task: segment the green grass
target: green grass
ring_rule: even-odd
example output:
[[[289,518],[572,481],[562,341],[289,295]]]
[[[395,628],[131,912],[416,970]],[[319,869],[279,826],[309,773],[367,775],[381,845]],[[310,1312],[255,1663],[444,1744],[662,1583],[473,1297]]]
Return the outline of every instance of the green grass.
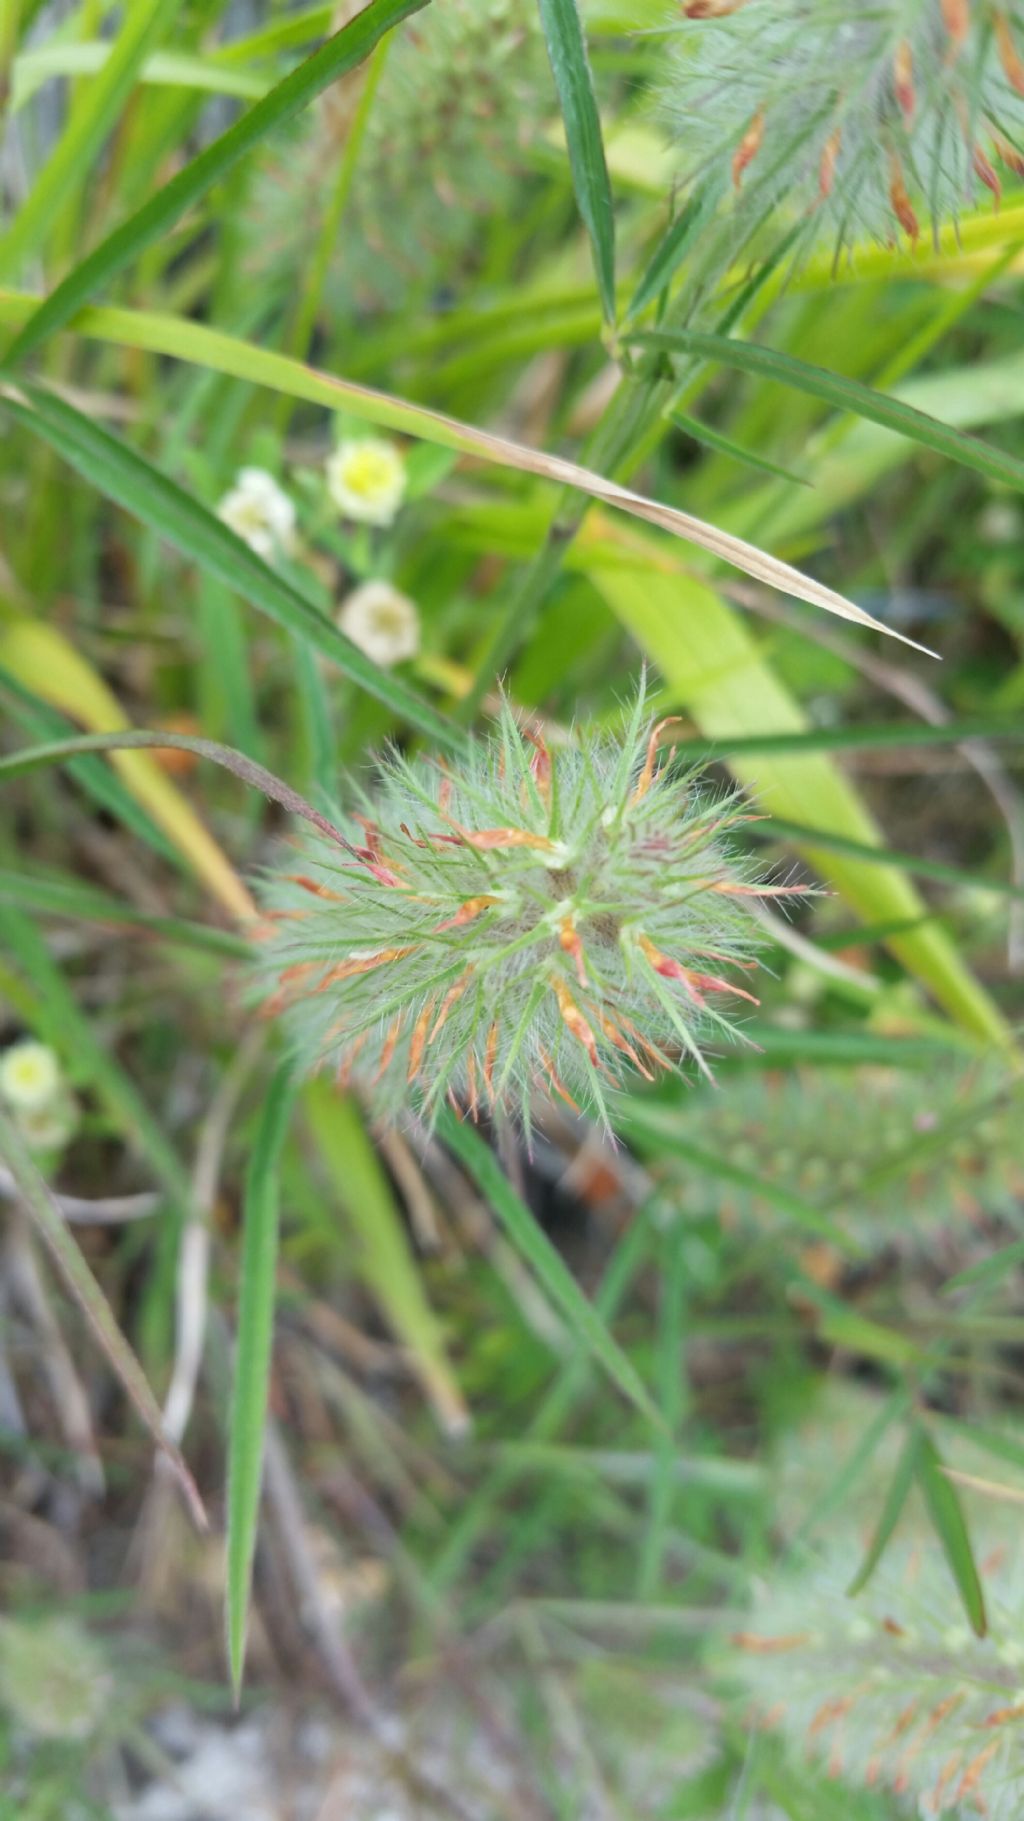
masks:
[[[150,1720],[166,1699],[320,1703],[343,1741],[353,1698],[382,1776],[399,1777],[418,1813],[497,1814],[471,1735],[519,1814],[638,1821],[898,1821],[897,1797],[846,1759],[830,1779],[826,1739],[803,1757],[749,1726],[729,1641],[754,1630],[757,1593],[806,1583],[808,1546],[846,1548],[852,1624],[908,1539],[945,1567],[949,1635],[983,1635],[1013,1507],[947,1477],[945,1465],[1013,1488],[1024,1463],[1016,1355],[1024,1173],[1017,1162],[1024,895],[1024,363],[1019,349],[1024,193],[1007,171],[1001,211],[975,206],[918,247],[862,244],[840,265],[755,156],[736,190],[723,146],[693,186],[678,185],[663,109],[664,7],[642,0],[505,0],[487,20],[468,0],[376,0],[347,23],[325,6],[198,0],[142,6],[0,0],[0,119],[10,193],[0,240],[0,1203],[13,1235],[0,1252],[0,1469],[20,1524],[10,1598],[27,1612],[73,1610],[114,1665],[103,1725],[56,1745],[28,1729],[0,1673],[0,1751],[26,1815],[111,1814],[126,1753],[160,1781]],[[294,1080],[286,1034],[259,1009],[249,960],[262,937],[259,885],[309,823],[336,841],[339,892],[356,857],[331,820],[373,787],[373,755],[389,742],[455,768],[500,685],[551,744],[592,728],[619,735],[642,668],[666,736],[750,798],[743,851],[812,894],[767,901],[749,1044],[719,1044],[715,1085],[637,1082],[618,1114],[617,1147],[539,1090],[531,1139],[446,1107],[435,1128],[384,1124],[366,1078]],[[803,1175],[781,1124],[764,1170],[742,1130],[718,1149],[699,1124],[813,1074],[849,1082],[850,1159],[879,1142],[892,1225],[869,1240],[857,1216],[877,1185],[871,1168]],[[330,449],[372,435],[401,452],[406,491],[390,523],[346,518],[324,480]],[[338,621],[343,601],[376,580],[414,603],[419,650],[394,666]],[[54,1052],[66,1129],[44,1141],[4,1086],[4,1058],[26,1037]],[[294,530],[257,552],[217,514],[243,468],[265,469],[294,506]],[[146,1595],[147,1674],[117,1670],[125,1626],[111,1589]],[[912,1246],[934,1170],[950,1184],[949,1214]],[[194,1382],[183,1436],[165,1432],[170,1387]],[[88,1481],[82,1435],[93,1436],[107,1489]],[[56,1594],[41,1571],[47,1538],[64,1566]],[[398,1757],[380,1717],[396,1711],[408,1732]],[[213,1539],[200,1542],[187,1503],[204,1505]]]

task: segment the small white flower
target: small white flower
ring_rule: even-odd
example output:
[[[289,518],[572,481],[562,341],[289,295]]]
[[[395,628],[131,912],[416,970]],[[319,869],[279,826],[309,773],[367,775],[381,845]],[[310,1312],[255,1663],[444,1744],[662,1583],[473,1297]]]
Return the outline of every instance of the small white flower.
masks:
[[[78,1107],[72,1096],[62,1094],[50,1104],[38,1110],[20,1110],[17,1114],[17,1122],[21,1135],[30,1151],[44,1153],[63,1151],[74,1135],[78,1122]]]
[[[51,1048],[33,1039],[25,1039],[8,1048],[0,1059],[0,1097],[19,1112],[34,1113],[46,1108],[56,1097],[62,1085],[59,1060]]]
[[[327,487],[332,499],[346,518],[377,526],[386,526],[392,523],[402,503],[406,485],[405,467],[399,452],[391,442],[377,438],[342,441],[328,458],[326,466]]]
[[[1019,509],[1013,501],[1002,499],[993,499],[982,509],[977,522],[978,531],[985,542],[994,545],[1005,545],[1019,543],[1024,527]]]
[[[293,543],[296,518],[295,505],[268,471],[255,467],[244,467],[237,473],[235,486],[222,498],[217,509],[218,515],[257,555],[269,561],[282,551],[288,551]]]
[[[373,661],[387,667],[416,655],[420,645],[420,619],[415,604],[386,581],[374,580],[362,584],[349,594],[342,604],[337,617],[338,628]]]

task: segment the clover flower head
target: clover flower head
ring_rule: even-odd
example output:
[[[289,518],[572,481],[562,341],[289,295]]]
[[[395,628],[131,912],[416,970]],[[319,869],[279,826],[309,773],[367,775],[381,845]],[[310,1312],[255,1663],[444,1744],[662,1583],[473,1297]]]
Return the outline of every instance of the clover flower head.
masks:
[[[809,1204],[827,1209],[832,1222],[870,1251],[890,1248],[906,1256],[933,1254],[940,1243],[961,1252],[975,1236],[984,1244],[988,1224],[1011,1215],[1024,1194],[1024,1145],[1020,1090],[986,1069],[952,1069],[941,1080],[903,1069],[745,1070],[725,1095],[695,1093],[681,1113],[679,1129],[703,1149],[723,1157],[751,1178],[745,1187],[728,1182],[691,1163],[680,1169],[670,1191],[672,1208],[686,1214],[728,1213],[730,1218],[778,1227],[780,1215],[772,1190],[795,1194]]]
[[[551,115],[550,77],[536,0],[434,0],[395,36],[366,121],[345,212],[345,232],[332,252],[325,278],[325,304],[333,318],[357,310],[362,320],[398,319],[411,303],[441,288],[456,299],[479,268],[481,220],[496,220],[515,205],[532,167],[532,152]],[[360,71],[332,88],[290,132],[286,155],[266,158],[247,203],[247,255],[262,291],[289,298],[297,273],[314,258],[341,151],[347,137],[364,76]]]
[[[714,794],[693,771],[682,775],[657,757],[663,723],[645,732],[641,692],[625,741],[582,739],[553,747],[503,706],[491,737],[473,741],[458,766],[388,754],[374,798],[331,838],[317,838],[262,886],[269,918],[257,965],[268,1009],[285,1017],[297,1057],[360,1081],[387,1111],[411,1102],[429,1118],[447,1096],[458,1108],[508,1111],[528,1128],[531,1096],[540,1088],[611,1123],[607,1098],[617,1089],[689,1063],[706,1071],[702,1042],[735,1028],[721,1005],[756,1002],[744,981],[759,939],[751,899],[801,887],[765,884],[726,842],[743,813],[735,797]]]
[[[829,225],[840,246],[864,235],[891,243],[900,231],[915,241],[926,217],[936,226],[988,193],[998,202],[1001,170],[1024,174],[1024,6],[1017,0],[875,0],[854,5],[848,0],[682,0],[676,53],[665,86],[665,104],[691,173],[728,163],[733,186],[759,209],[783,200]]]
[[[342,440],[326,461],[327,492],[346,519],[381,527],[392,524],[403,501],[406,485],[406,472],[402,458],[395,445],[381,437]]]
[[[216,514],[258,555],[267,562],[290,550],[294,540],[296,513],[294,504],[270,473],[260,468],[249,466],[238,471],[235,484],[219,503]]]
[[[355,588],[341,604],[337,621],[338,626],[366,655],[379,665],[387,667],[416,656],[420,645],[420,622],[417,608],[411,600],[385,580],[370,580]]]
[[[58,1057],[50,1047],[34,1039],[22,1039],[9,1047],[0,1058],[0,1098],[17,1113],[37,1114],[45,1110],[57,1099],[62,1087],[62,1073]]]
[[[867,1789],[888,1787],[913,1815],[985,1818],[989,1821],[1016,1821],[1024,1809],[1024,1652],[1019,1635],[1020,1602],[1024,1592],[1024,1555],[1015,1534],[979,1551],[989,1625],[981,1639],[969,1629],[940,1546],[933,1535],[892,1543],[864,1592],[851,1601],[845,1593],[864,1546],[849,1536],[810,1564],[774,1577],[745,1629],[732,1635],[730,1668],[760,1725],[779,1732],[798,1758],[816,1760],[830,1777]]]

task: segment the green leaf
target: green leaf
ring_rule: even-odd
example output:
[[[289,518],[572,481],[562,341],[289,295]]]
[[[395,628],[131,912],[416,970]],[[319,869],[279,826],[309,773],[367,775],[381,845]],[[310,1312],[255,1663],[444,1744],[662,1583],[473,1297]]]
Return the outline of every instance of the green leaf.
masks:
[[[160,1409],[144,1373],[121,1330],[78,1245],[66,1227],[59,1205],[36,1167],[12,1118],[0,1107],[0,1155],[16,1184],[22,1205],[48,1251],[68,1290],[78,1305],[94,1337],[150,1435],[171,1464],[199,1526],[205,1529],[206,1519],[201,1499],[179,1449],[165,1433]]]
[[[93,485],[277,623],[306,640],[394,713],[448,750],[459,745],[462,738],[418,693],[376,665],[313,604],[258,556],[219,519],[148,462],[61,399],[34,387],[26,389],[30,403],[4,398],[3,407],[33,433],[38,434]]]
[[[575,489],[691,543],[774,588],[858,624],[886,634],[916,649],[928,649],[880,622],[835,591],[756,546],[693,515],[637,493],[577,463],[543,452],[413,403],[336,376],[183,318],[109,308],[85,309],[72,327],[99,339],[166,354],[273,389],[488,462]],[[24,321],[31,299],[0,290],[0,321]]]
[[[914,442],[1001,483],[1024,491],[1024,463],[1011,455],[918,410],[899,399],[876,391],[856,380],[829,371],[773,349],[706,332],[674,329],[642,331],[634,338],[648,345],[701,355],[758,377],[773,380],[896,432]]]
[[[251,960],[251,944],[242,937],[206,924],[140,911],[127,901],[72,878],[25,869],[10,870],[0,868],[0,903],[61,919],[94,922],[113,930],[138,929],[173,944],[235,960]]]
[[[250,100],[263,97],[270,85],[265,77],[255,72],[223,63],[216,58],[158,51],[146,58],[137,71],[138,82],[154,85],[177,86]],[[57,76],[94,76],[108,67],[113,46],[101,40],[45,44],[27,51],[14,62],[10,111],[12,115],[24,107],[45,83]]]
[[[693,193],[679,214],[666,230],[656,246],[627,309],[627,321],[641,314],[670,283],[690,248],[716,208],[719,195],[718,185],[708,182]]]
[[[576,0],[537,0],[563,119],[577,203],[589,236],[603,312],[609,325],[615,321],[615,230],[613,204],[598,109],[592,82],[583,27]]]
[[[249,1163],[244,1196],[244,1224],[234,1377],[231,1400],[228,1457],[226,1614],[229,1668],[236,1701],[241,1687],[261,1487],[271,1359],[279,1224],[279,1165],[296,1091],[287,1065],[279,1069],[268,1090]]]
[[[330,84],[364,60],[386,32],[421,9],[429,0],[372,0],[370,4],[186,166],[74,268],[30,319],[7,354],[9,360],[23,359],[69,319],[88,300],[146,248],[163,235],[217,183],[222,180],[244,154],[273,131],[294,118]],[[98,82],[109,79],[109,64]]]
[[[660,1431],[662,1418],[634,1366],[620,1347],[533,1216],[509,1184],[496,1157],[476,1131],[444,1107],[437,1121],[437,1133],[462,1163],[500,1221],[510,1239],[583,1344],[621,1391]]]
[[[1024,887],[1007,880],[985,876],[938,861],[932,861],[880,845],[868,844],[785,818],[772,816],[758,821],[753,833],[766,838],[780,835],[825,852],[851,856],[866,863],[878,865],[893,864],[910,873],[976,891],[980,889],[1017,899],[1024,898]]]
[[[984,1637],[988,1630],[983,1591],[959,1497],[953,1483],[944,1472],[942,1458],[923,1426],[920,1430],[916,1460],[918,1482],[961,1598],[968,1621],[977,1636]]]
[[[318,1077],[306,1086],[303,1109],[358,1243],[358,1268],[397,1338],[408,1349],[423,1387],[444,1427],[451,1434],[464,1433],[468,1426],[467,1410],[445,1350],[439,1323],[426,1297],[414,1257],[386,1175],[369,1138],[355,1102]]]
[[[699,444],[753,469],[801,486],[812,485],[807,479],[742,447],[720,432],[704,424],[692,416],[677,410],[671,414],[673,424],[685,435]]]
[[[125,9],[123,28],[110,50],[95,82],[75,100],[66,126],[41,171],[35,177],[26,199],[7,232],[0,240],[0,272],[13,272],[38,248],[53,219],[88,177],[103,143],[113,129],[145,59],[180,9],[181,0],[153,0]]]
[[[847,1597],[855,1597],[865,1586],[874,1572],[894,1532],[912,1486],[919,1472],[920,1430],[912,1426],[897,1462],[882,1511],[860,1567],[847,1589]]]

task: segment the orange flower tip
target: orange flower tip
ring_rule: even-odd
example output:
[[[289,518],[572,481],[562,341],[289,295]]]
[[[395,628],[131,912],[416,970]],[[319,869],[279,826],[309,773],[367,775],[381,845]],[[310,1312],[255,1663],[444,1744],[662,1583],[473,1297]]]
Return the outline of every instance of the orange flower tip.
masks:
[[[428,1032],[434,1009],[434,1000],[430,999],[418,1017],[411,1036],[406,1083],[411,1084],[417,1079],[422,1063]]]
[[[765,120],[762,109],[755,116],[742,138],[732,160],[732,179],[735,189],[740,187],[743,175],[756,156],[763,142]]]
[[[598,1057],[594,1033],[563,980],[554,975],[551,984],[562,1019],[571,1033],[585,1048],[592,1064],[598,1065]]]
[[[819,169],[819,193],[823,199],[828,197],[832,191],[841,142],[841,132],[837,128],[829,137],[822,151]]]
[[[941,0],[941,15],[944,27],[956,55],[968,36],[970,24],[969,0]]]
[[[485,1083],[492,1105],[494,1101],[494,1090],[493,1073],[497,1052],[499,1036],[499,1027],[496,1019],[490,1027],[487,1035],[483,1069]]]
[[[702,992],[713,991],[722,991],[743,999],[755,1006],[759,1006],[761,1002],[757,997],[743,989],[721,978],[704,974],[691,974],[690,978]]]
[[[496,828],[477,831],[460,831],[464,841],[478,851],[488,851],[523,847],[545,852],[554,852],[557,846],[549,837],[518,828]]]
[[[580,1113],[581,1109],[561,1080],[550,1056],[542,1046],[538,1052],[549,1084],[559,1096],[573,1111]]]
[[[748,0],[682,0],[682,13],[684,17],[696,21],[703,21],[724,18],[739,11]]]
[[[582,942],[571,915],[567,913],[560,923],[559,940],[561,948],[572,957],[580,985],[585,987],[587,983],[584,954]]]
[[[895,53],[893,71],[894,89],[898,105],[906,121],[910,123],[913,118],[916,101],[913,80],[913,65],[911,47],[905,39],[898,45]]]
[[[552,764],[550,751],[543,737],[528,728],[523,728],[523,736],[533,746],[534,750],[529,767],[530,773],[544,806],[550,806],[552,786]]]
[[[661,734],[667,726],[680,724],[682,716],[670,716],[664,718],[655,724],[650,733],[644,766],[632,796],[631,803],[636,804],[646,796],[654,780],[657,749]]]
[[[345,902],[344,897],[320,883],[305,875],[297,874],[286,875],[288,882],[293,883],[301,889],[319,898],[339,902]]]
[[[376,1086],[387,1072],[393,1059],[402,1025],[402,1015],[400,1012],[390,1025],[386,1034],[372,1085]]]
[[[992,192],[997,211],[1001,202],[1002,188],[1000,179],[984,151],[980,146],[975,145],[972,149],[972,163],[974,171],[984,185]]]
[[[1004,12],[998,10],[993,17],[997,48],[1003,69],[1008,81],[1017,94],[1024,95],[1024,62],[1015,42],[1009,20]]]
[[[1000,159],[1014,175],[1019,177],[1024,176],[1024,153],[1019,152],[1011,143],[1001,136],[995,136],[994,141],[995,149]]]
[[[499,898],[494,895],[482,894],[465,901],[453,916],[436,926],[436,934],[448,929],[464,926],[483,914],[486,910],[499,902]]]

